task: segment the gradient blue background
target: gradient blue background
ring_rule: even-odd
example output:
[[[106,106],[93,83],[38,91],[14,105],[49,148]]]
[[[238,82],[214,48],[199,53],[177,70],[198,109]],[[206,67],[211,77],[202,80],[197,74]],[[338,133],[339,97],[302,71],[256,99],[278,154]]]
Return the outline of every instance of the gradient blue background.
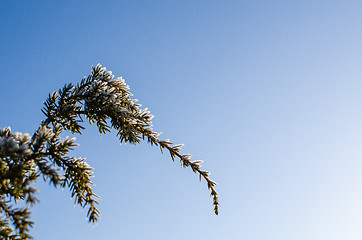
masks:
[[[32,216],[36,224],[32,230],[35,239],[132,239],[182,240],[186,239],[309,240],[358,240],[362,239],[362,19],[362,1],[88,1],[16,1],[0,0],[0,70],[0,128],[11,126],[13,131],[33,133],[44,117],[40,110],[48,93],[57,90],[67,83],[75,83],[90,73],[90,67],[100,62],[116,75],[125,78],[136,98],[155,115],[154,130],[164,132],[161,138],[184,144],[183,153],[192,153],[195,159],[205,159],[204,169],[211,171],[220,195],[220,216],[214,216],[207,186],[189,169],[181,169],[179,163],[171,161],[168,155],[161,155],[159,149],[142,142],[139,146],[119,145],[114,133],[100,137],[95,128],[89,127],[82,136],[77,136],[79,147],[73,152],[74,156],[87,157],[87,162],[95,168],[95,192],[101,196],[100,207],[102,217],[96,226],[87,223],[85,210],[75,207],[68,190],[55,189],[40,181],[40,203],[34,207]]]

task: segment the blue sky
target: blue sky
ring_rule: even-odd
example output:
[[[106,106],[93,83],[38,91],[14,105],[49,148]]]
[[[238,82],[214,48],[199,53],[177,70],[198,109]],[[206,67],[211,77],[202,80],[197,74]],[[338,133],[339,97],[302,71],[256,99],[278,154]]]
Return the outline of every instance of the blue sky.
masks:
[[[100,136],[95,128],[89,127],[82,136],[76,136],[80,146],[72,153],[76,156],[87,157],[87,162],[95,168],[95,192],[101,196],[100,207],[102,217],[96,226],[87,223],[85,210],[75,207],[68,190],[55,189],[40,181],[40,203],[33,208],[32,218],[36,223],[31,232],[36,239],[207,239],[288,240],[341,239],[358,240],[362,238],[362,113],[361,108],[362,94],[362,1],[31,1],[0,1],[2,12],[0,16],[0,64],[2,74],[0,84],[0,128],[11,126],[12,130],[33,133],[44,117],[40,110],[48,93],[57,90],[67,83],[75,83],[90,73],[91,66],[100,63],[116,75],[124,77],[135,97],[154,114],[154,130],[163,132],[162,138],[185,144],[183,151],[205,161],[203,165],[217,183],[220,196],[220,216],[214,216],[207,186],[189,169],[181,169],[179,163],[173,163],[167,155],[161,155],[159,149],[143,143],[138,146],[120,145],[114,133]]]

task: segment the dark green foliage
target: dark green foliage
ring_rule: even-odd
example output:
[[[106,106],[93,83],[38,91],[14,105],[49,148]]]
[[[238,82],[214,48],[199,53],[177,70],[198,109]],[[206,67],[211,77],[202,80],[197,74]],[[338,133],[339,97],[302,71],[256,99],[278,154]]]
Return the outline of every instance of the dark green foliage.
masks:
[[[204,178],[213,198],[214,212],[218,214],[218,195],[213,186],[217,184],[208,178],[209,172],[200,170],[200,161],[191,161],[191,155],[179,153],[183,144],[173,145],[169,140],[161,141],[157,138],[160,134],[152,130],[152,116],[147,109],[141,109],[136,100],[131,98],[132,94],[128,91],[128,87],[122,78],[115,79],[111,72],[97,65],[89,76],[76,85],[69,84],[57,92],[50,93],[42,111],[46,117],[32,136],[25,134],[11,132],[10,128],[0,130],[0,233],[1,239],[30,239],[29,229],[34,224],[30,220],[29,208],[37,201],[35,194],[37,190],[30,185],[41,177],[55,186],[68,187],[71,192],[71,197],[83,208],[88,207],[87,215],[90,222],[96,222],[100,215],[96,207],[98,196],[93,193],[91,178],[92,174],[92,169],[83,158],[75,158],[68,155],[69,151],[77,145],[74,138],[61,139],[60,134],[66,130],[74,134],[81,134],[84,128],[82,124],[85,120],[97,126],[101,135],[115,129],[121,143],[127,143],[136,144],[145,139],[151,144],[160,147],[161,151],[168,150],[172,159],[178,158],[183,167],[189,167],[200,176],[200,180]],[[21,200],[27,206],[23,208],[14,208],[12,204],[16,204]]]

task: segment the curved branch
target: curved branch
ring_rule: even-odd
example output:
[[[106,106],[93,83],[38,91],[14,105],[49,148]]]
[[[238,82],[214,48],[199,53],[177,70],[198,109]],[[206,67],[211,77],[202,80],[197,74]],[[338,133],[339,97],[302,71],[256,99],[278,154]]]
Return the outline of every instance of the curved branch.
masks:
[[[180,154],[181,145],[170,146],[171,143],[167,141],[161,141],[157,138],[160,134],[152,130],[152,124],[151,120],[153,117],[147,109],[140,109],[141,104],[136,104],[137,100],[131,98],[132,94],[128,91],[129,87],[122,78],[115,79],[111,72],[107,71],[100,64],[93,68],[91,74],[75,86],[68,84],[57,93],[50,94],[43,111],[48,118],[44,121],[45,126],[51,124],[54,126],[60,125],[73,133],[79,133],[85,128],[79,124],[83,121],[82,115],[92,124],[96,124],[101,134],[108,132],[112,128],[118,131],[118,135],[121,142],[128,142],[132,144],[136,144],[146,137],[150,143],[159,146],[161,149],[166,148],[170,153],[172,158],[177,157],[179,158],[183,167],[190,166],[192,170],[206,180],[209,189],[213,198],[214,211],[218,215],[218,194],[214,187],[217,184],[208,177],[209,172],[201,170],[201,161],[191,161],[191,155],[184,155]],[[107,124],[107,119],[110,119],[111,125]]]

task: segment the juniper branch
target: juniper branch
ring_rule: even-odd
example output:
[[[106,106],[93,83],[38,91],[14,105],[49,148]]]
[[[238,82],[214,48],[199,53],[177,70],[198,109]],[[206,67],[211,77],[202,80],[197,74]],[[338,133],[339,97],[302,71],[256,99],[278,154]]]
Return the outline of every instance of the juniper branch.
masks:
[[[82,207],[89,207],[87,215],[90,222],[96,222],[100,215],[96,207],[98,196],[93,193],[91,177],[93,176],[92,169],[82,158],[74,158],[67,154],[77,145],[74,138],[61,140],[59,136],[65,129],[73,134],[81,134],[84,129],[83,123],[85,119],[91,124],[95,124],[102,135],[114,128],[121,142],[137,144],[146,139],[152,145],[159,146],[162,153],[165,148],[170,154],[172,159],[179,158],[182,167],[190,167],[200,178],[205,180],[212,196],[215,214],[218,214],[218,194],[215,189],[216,183],[209,178],[209,172],[201,170],[200,160],[192,162],[190,154],[181,154],[181,144],[173,146],[169,140],[162,141],[157,137],[161,134],[152,130],[152,116],[147,108],[141,109],[136,99],[132,99],[129,87],[122,78],[115,79],[111,72],[97,64],[89,76],[84,78],[76,85],[68,84],[58,91],[50,94],[44,104],[42,111],[46,117],[32,136],[19,133],[11,133],[10,127],[0,131],[0,211],[4,214],[0,221],[0,236],[6,239],[30,239],[28,232],[33,223],[28,220],[30,215],[29,207],[36,202],[35,194],[37,190],[29,186],[41,176],[55,186],[70,187],[71,196],[75,198],[75,202]],[[28,205],[23,209],[12,209],[7,205],[10,201],[25,201]],[[10,222],[14,225],[16,229],[12,228]]]

